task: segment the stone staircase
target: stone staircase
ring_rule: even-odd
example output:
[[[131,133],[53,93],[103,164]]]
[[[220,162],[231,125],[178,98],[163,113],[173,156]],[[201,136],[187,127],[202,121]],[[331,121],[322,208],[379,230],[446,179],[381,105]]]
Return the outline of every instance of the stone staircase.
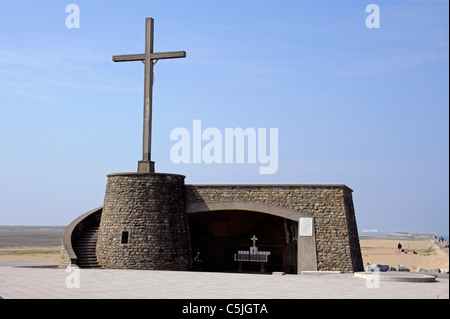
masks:
[[[76,252],[77,259],[76,263],[78,267],[83,268],[100,268],[100,265],[98,263],[96,253],[96,247],[98,235],[99,227],[97,226],[91,226],[83,229],[83,231],[72,243],[75,254]]]

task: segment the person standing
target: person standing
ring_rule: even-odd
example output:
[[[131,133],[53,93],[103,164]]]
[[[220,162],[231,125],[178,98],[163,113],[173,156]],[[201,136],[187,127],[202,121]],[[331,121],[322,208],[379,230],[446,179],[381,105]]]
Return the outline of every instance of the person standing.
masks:
[[[399,243],[397,249],[398,247],[397,253],[399,254],[401,251],[402,247],[401,243]]]

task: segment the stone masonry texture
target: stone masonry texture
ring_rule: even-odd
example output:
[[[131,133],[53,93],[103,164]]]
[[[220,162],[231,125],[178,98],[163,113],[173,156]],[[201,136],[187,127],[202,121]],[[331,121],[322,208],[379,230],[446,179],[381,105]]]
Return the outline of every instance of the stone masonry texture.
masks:
[[[184,176],[168,174],[147,174],[132,173],[128,174],[109,174],[105,195],[103,212],[101,219],[96,251],[99,264],[105,268],[128,269],[170,270],[189,270],[191,266],[191,255],[187,217],[185,213],[185,193]],[[122,243],[122,232],[128,232],[128,238],[127,243]]]
[[[363,266],[351,189],[344,185],[184,185],[184,176],[169,174],[121,173],[108,175],[108,179],[101,218],[96,250],[98,262],[103,268],[124,269],[175,270],[190,270],[192,265],[192,256],[187,211],[188,206],[193,207],[197,204],[229,202],[256,203],[285,209],[296,213],[289,218],[313,217],[317,264],[317,270],[322,271],[326,270],[348,272],[363,271]],[[122,239],[123,232],[128,232],[128,241],[123,244]],[[63,248],[62,257],[66,256]]]
[[[343,185],[202,185],[186,185],[187,203],[193,203],[229,201],[255,202],[297,211],[300,217],[314,217],[315,223],[315,231],[318,271],[329,270],[333,271],[352,272],[363,270],[363,266],[351,189]]]

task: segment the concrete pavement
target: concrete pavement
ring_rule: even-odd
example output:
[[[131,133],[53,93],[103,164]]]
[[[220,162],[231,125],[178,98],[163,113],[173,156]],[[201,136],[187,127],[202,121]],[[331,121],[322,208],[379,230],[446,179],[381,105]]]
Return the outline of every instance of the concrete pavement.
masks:
[[[437,278],[435,282],[400,282],[378,281],[352,278],[352,274],[330,274],[317,276],[311,275],[270,275],[194,272],[151,271],[137,270],[75,269],[68,271],[64,269],[46,268],[42,265],[8,264],[0,264],[0,297],[7,299],[139,299],[147,298],[152,299],[400,299],[449,299],[449,279]]]

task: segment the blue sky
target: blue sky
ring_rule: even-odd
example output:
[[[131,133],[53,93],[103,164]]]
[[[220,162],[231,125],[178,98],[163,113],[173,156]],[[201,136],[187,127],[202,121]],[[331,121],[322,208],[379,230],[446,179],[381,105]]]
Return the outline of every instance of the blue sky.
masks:
[[[383,231],[429,232],[448,235],[449,221],[449,33],[448,1],[229,1],[31,1],[19,0],[0,2],[0,225],[66,225],[84,212],[102,205],[108,173],[136,171],[142,153],[143,63],[112,63],[112,55],[144,52],[144,28],[146,16],[155,18],[155,51],[187,51],[186,59],[159,61],[155,67],[152,152],[157,172],[184,174],[188,184],[345,184],[354,190],[353,196],[359,229],[377,228]],[[278,171],[273,175],[259,175],[259,164],[173,164],[169,153],[175,142],[170,140],[170,131],[180,127],[192,131],[193,120],[201,120],[203,128],[278,128]],[[80,28],[66,28],[66,8],[72,2],[80,7]],[[380,28],[366,28],[366,6],[373,3],[380,7]]]

